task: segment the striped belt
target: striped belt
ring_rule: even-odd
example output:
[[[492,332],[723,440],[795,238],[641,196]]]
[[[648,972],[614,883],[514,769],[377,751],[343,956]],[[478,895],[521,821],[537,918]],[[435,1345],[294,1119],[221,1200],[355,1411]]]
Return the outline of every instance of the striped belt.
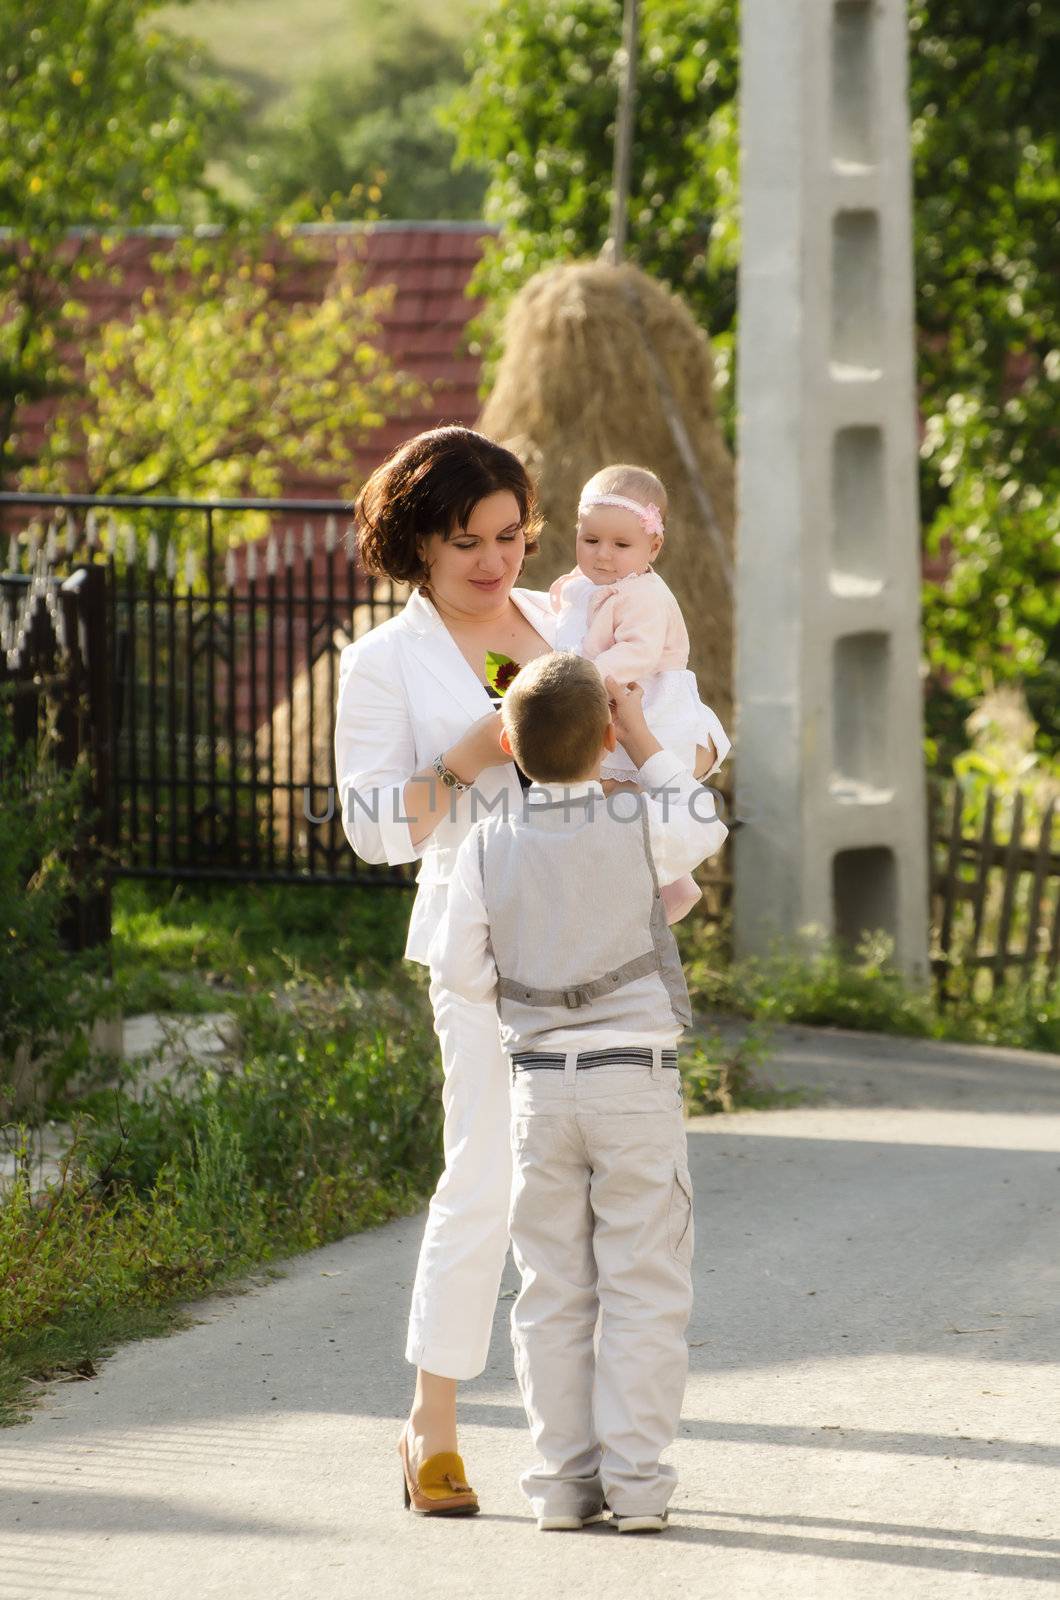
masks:
[[[576,1070],[589,1070],[599,1067],[615,1065],[652,1068],[654,1051],[649,1047],[617,1046],[599,1050],[580,1052],[576,1060]],[[556,1052],[514,1052],[511,1058],[513,1071],[547,1070],[564,1071],[566,1055]],[[661,1065],[663,1069],[677,1070],[678,1061],[677,1050],[662,1050]]]

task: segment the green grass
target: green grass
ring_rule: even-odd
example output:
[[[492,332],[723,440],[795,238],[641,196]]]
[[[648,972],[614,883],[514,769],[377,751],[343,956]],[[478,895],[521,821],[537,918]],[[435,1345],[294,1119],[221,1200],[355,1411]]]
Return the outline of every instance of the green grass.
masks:
[[[265,886],[261,885],[184,887],[120,879],[113,892],[113,973],[127,1015],[145,1011],[200,1012],[221,1009],[226,994],[255,992],[305,974],[337,981],[357,975],[372,982],[401,963],[412,892],[398,889]]]
[[[219,1066],[190,1063],[182,1070],[188,1094],[128,1066],[119,1085],[85,1091],[78,1101],[73,1143],[60,1178],[33,1201],[25,1170],[0,1201],[0,1424],[21,1420],[40,1382],[95,1360],[113,1340],[182,1325],[173,1318],[181,1302],[207,1294],[244,1273],[418,1209],[433,1187],[441,1160],[440,1072],[424,986],[414,975],[395,974],[377,989],[307,977],[229,1001],[239,1036],[237,1059]]]
[[[81,1091],[70,1102],[71,1061],[54,1062],[48,1110],[76,1127],[67,1179],[34,1206],[17,1188],[0,1200],[0,1425],[20,1420],[43,1383],[96,1361],[120,1341],[187,1326],[179,1307],[271,1262],[418,1208],[434,1186],[441,1149],[438,1068],[422,973],[401,961],[412,895],[402,890],[273,886],[187,887],[119,880],[113,896],[113,994],[127,1017],[146,1010],[187,1013],[226,1010],[235,1017],[240,1039],[237,1063],[222,1072],[190,1063],[182,1073],[192,1093],[186,1098],[127,1064],[115,1088],[112,1063],[99,1060],[77,1073]],[[33,1169],[35,1135],[18,1127],[6,1143],[27,1148],[26,1168]]]
[[[118,1083],[88,1073],[73,1105],[60,1101],[66,1077],[57,1072],[55,1104],[75,1130],[63,1178],[31,1203],[29,1188],[35,1153],[32,1131],[16,1126],[13,1148],[23,1147],[23,1178],[0,1203],[0,1426],[24,1420],[45,1385],[69,1375],[91,1375],[94,1365],[123,1340],[164,1334],[188,1325],[184,1304],[230,1287],[286,1257],[419,1208],[434,1186],[441,1158],[440,1070],[422,970],[401,961],[411,897],[402,891],[248,886],[187,889],[123,880],[114,889],[113,984],[127,1016],[147,1007],[182,1011],[227,1010],[237,1026],[236,1059],[219,1066],[188,1063],[176,1079],[152,1082],[142,1065],[126,1064]],[[700,1113],[778,1102],[758,1073],[766,1043],[755,1031],[732,1049],[716,1038],[692,1048],[684,1067],[689,1110]]]
[[[31,1419],[33,1403],[40,1398],[42,1391],[52,1384],[94,1377],[98,1362],[111,1355],[122,1343],[171,1334],[194,1326],[198,1320],[178,1302],[164,1305],[121,1304],[81,1313],[71,1312],[61,1322],[41,1327],[0,1349],[0,1427],[10,1427]],[[282,1274],[271,1267],[255,1274],[235,1272],[228,1281],[220,1277],[201,1296],[241,1294]]]

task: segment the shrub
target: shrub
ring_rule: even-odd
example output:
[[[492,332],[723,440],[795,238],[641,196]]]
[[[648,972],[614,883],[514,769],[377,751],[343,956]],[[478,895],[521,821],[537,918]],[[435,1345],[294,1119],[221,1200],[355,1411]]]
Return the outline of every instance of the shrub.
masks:
[[[770,1029],[753,1023],[738,1040],[730,1043],[715,1029],[704,1044],[696,1044],[681,1063],[682,1077],[686,1107],[693,1114],[711,1114],[775,1104],[786,1096],[769,1085],[760,1075],[761,1066],[770,1054]]]
[[[240,1038],[236,1061],[222,1068],[190,1062],[170,1081],[137,1083],[142,1068],[133,1070],[122,1087],[85,1100],[94,1122],[85,1140],[96,1175],[110,1188],[146,1194],[167,1162],[175,1158],[200,1175],[195,1183],[212,1185],[217,1220],[231,1185],[221,1174],[239,1167],[243,1182],[267,1197],[274,1221],[297,1215],[311,1190],[352,1177],[363,1184],[410,1190],[434,1177],[440,1122],[434,1046],[422,1000],[412,979],[384,991],[329,985],[305,976],[278,989],[238,1000],[233,1014]]]
[[[883,931],[867,935],[852,954],[833,942],[810,952],[779,941],[767,957],[728,961],[725,929],[694,923],[677,929],[690,996],[696,1007],[733,1013],[773,1023],[801,1023],[1048,1051],[1060,1050],[1060,984],[1040,972],[1027,978],[1009,978],[992,992],[983,992],[985,976],[980,969],[955,963],[950,974],[950,993],[944,1005],[932,990],[914,987],[892,964],[893,943]]]
[[[70,1068],[69,1054],[83,1053],[86,1044],[77,1027],[97,1010],[102,997],[91,981],[104,959],[101,952],[74,957],[64,949],[63,926],[73,896],[86,892],[90,884],[74,882],[66,852],[84,825],[85,768],[66,773],[57,768],[49,751],[55,737],[51,723],[38,744],[16,745],[11,700],[0,700],[0,1108],[23,1095],[24,1088],[16,1092],[16,1062],[34,1061],[34,1071],[56,1078]]]

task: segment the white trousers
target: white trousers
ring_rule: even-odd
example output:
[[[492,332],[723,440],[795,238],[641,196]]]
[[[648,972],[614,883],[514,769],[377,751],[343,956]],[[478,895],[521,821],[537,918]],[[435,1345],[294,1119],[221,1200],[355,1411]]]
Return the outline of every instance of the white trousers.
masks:
[[[499,1287],[509,1242],[508,1217],[511,1182],[509,1128],[508,1065],[501,1048],[496,1005],[465,1001],[440,985],[432,975],[430,995],[442,1055],[445,1169],[430,1203],[413,1290],[406,1353],[408,1361],[428,1372],[462,1381],[480,1375],[486,1364]]]
[[[619,1515],[661,1514],[673,1494],[677,1473],[659,1458],[677,1434],[689,1361],[685,1333],[692,1305],[691,1266],[695,1227],[677,1068],[606,1065],[578,1068],[573,1054],[562,1065],[516,1072],[512,1088],[512,1147],[515,1162],[510,1234],[523,1285],[511,1313],[516,1369],[539,1463],[520,1480],[536,1516],[590,1515],[606,1503]]]

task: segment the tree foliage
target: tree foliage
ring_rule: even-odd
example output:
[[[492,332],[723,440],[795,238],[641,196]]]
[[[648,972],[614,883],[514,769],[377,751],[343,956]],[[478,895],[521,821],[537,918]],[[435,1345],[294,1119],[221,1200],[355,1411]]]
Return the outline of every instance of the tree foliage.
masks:
[[[921,404],[924,419],[922,494],[927,548],[946,559],[948,575],[925,586],[925,633],[929,662],[941,692],[929,706],[929,721],[937,733],[995,684],[1023,680],[1045,749],[1060,748],[1060,454],[1057,425],[1060,367],[1057,288],[1060,283],[1060,16],[1040,3],[999,9],[983,0],[918,0],[911,13],[911,83]]]
[[[446,118],[456,134],[458,159],[484,165],[490,173],[485,215],[502,226],[502,238],[485,258],[475,284],[488,301],[484,330],[492,334],[513,291],[548,263],[597,254],[607,238],[611,200],[611,165],[621,57],[621,5],[604,0],[495,0],[472,48],[470,82],[452,100]],[[736,181],[735,101],[738,45],[737,7],[728,0],[643,0],[629,222],[629,252],[644,269],[680,288],[718,343],[724,382],[723,338],[735,316],[736,235],[731,213]]]
[[[390,291],[361,291],[352,263],[326,274],[302,271],[302,289],[277,281],[303,267],[310,249],[291,238],[286,219],[276,219],[284,241],[275,249],[264,234],[260,212],[237,216],[210,185],[207,164],[235,123],[235,97],[196,68],[195,48],[150,26],[156,0],[56,0],[31,8],[0,0],[9,54],[6,95],[0,106],[0,216],[10,231],[0,250],[0,466],[25,488],[192,496],[277,493],[285,466],[297,462],[302,474],[353,478],[353,445],[420,395],[420,387],[395,371],[378,349],[379,318]],[[151,262],[157,278],[130,317],[92,326],[77,296],[79,284],[120,273],[119,227],[174,219],[186,224],[214,215],[222,227],[175,241]],[[30,401],[49,395],[57,406],[39,460],[29,462],[19,444],[19,421]]]
[[[1055,305],[1060,263],[1057,131],[1060,125],[1060,18],[1040,1],[1005,9],[985,0],[914,0],[910,13],[910,90],[913,143],[925,544],[946,557],[948,576],[925,589],[925,640],[934,689],[930,708],[933,731],[960,742],[960,722],[970,703],[998,680],[1024,679],[1047,745],[1055,747],[1060,612],[1056,385],[1060,366]],[[476,284],[490,304],[481,328],[488,341],[513,290],[546,263],[597,254],[607,237],[620,54],[621,6],[612,0],[494,0],[471,52],[471,83],[455,97],[449,113],[461,158],[487,164],[491,175],[485,208],[504,233],[481,267]],[[630,213],[630,250],[635,260],[682,291],[719,347],[720,400],[731,415],[730,346],[735,323],[735,272],[739,249],[737,155],[738,17],[732,0],[643,0]]]
[[[480,216],[486,177],[475,165],[453,171],[454,135],[441,126],[437,113],[463,79],[463,49],[451,32],[428,22],[414,19],[400,8],[379,13],[371,45],[353,73],[328,72],[308,83],[284,121],[259,131],[240,160],[233,149],[229,157],[264,209],[313,219],[340,220],[475,218]]]
[[[235,98],[221,86],[193,78],[191,48],[150,24],[158,0],[55,0],[28,6],[24,0],[0,0],[2,94],[0,103],[0,281],[0,481],[20,464],[19,414],[29,402],[60,390],[72,378],[63,350],[76,339],[82,318],[77,288],[107,270],[106,253],[70,229],[98,231],[170,220],[197,220],[217,211],[219,203],[206,175],[209,146],[233,108]]]
[[[146,289],[132,318],[105,324],[87,349],[82,390],[62,402],[40,462],[22,475],[24,484],[105,494],[153,494],[194,497],[278,494],[285,467],[296,464],[304,474],[354,479],[354,447],[385,421],[423,397],[422,384],[396,371],[378,346],[379,318],[393,295],[389,286],[362,289],[354,262],[335,268],[321,294],[306,271],[308,249],[291,239],[279,260],[275,249],[250,254],[245,240],[220,238],[184,241],[152,261],[158,282]],[[292,300],[291,275],[300,272],[303,294]]]

